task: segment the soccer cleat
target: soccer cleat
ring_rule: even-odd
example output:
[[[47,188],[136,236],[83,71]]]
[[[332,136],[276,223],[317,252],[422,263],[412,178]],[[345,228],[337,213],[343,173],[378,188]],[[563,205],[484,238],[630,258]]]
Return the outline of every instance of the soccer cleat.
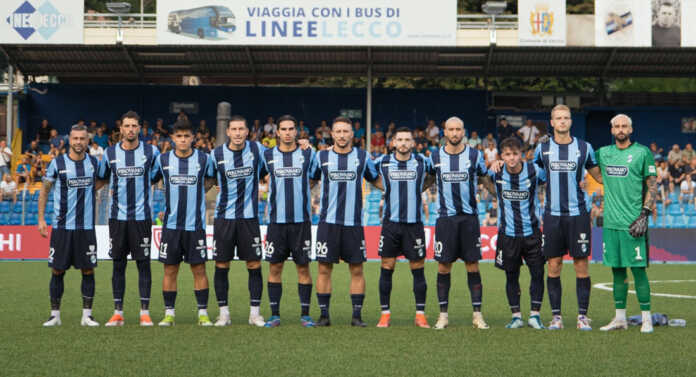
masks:
[[[250,315],[248,322],[251,325],[258,327],[263,327],[265,326],[265,322],[263,316],[259,315]]]
[[[301,319],[300,317],[302,327],[308,328],[312,328],[315,327],[315,324],[310,316],[306,315],[308,316],[301,316]]]
[[[351,321],[351,326],[356,327],[365,327],[368,325],[364,322],[363,322],[361,318],[359,318],[353,317]]]
[[[202,315],[199,315],[198,325],[206,327],[213,326],[213,324],[208,315],[206,314],[201,314]]]
[[[546,329],[545,328],[541,320],[539,315],[531,315],[528,321],[528,326],[538,330]]]
[[[62,323],[60,319],[60,317],[54,316],[50,316],[48,320],[47,321],[43,323],[43,327],[49,327],[60,326]]]
[[[217,327],[222,327],[227,326],[231,324],[231,322],[230,318],[228,314],[220,314],[217,319],[214,325]]]
[[[641,327],[640,333],[652,333],[653,331],[653,325],[651,321],[644,321]]]
[[[328,317],[320,317],[316,324],[317,327],[326,327],[331,326],[330,318]]]
[[[577,329],[584,331],[589,331],[593,329],[590,325],[591,319],[590,319],[584,315],[579,315],[577,319]]]
[[[609,324],[600,328],[600,331],[624,330],[628,329],[628,324],[626,320],[619,320],[615,318],[609,323]]]
[[[514,329],[523,328],[524,326],[524,324],[521,317],[512,317],[511,321],[505,326],[505,328],[510,329]]]
[[[559,330],[564,328],[562,318],[561,316],[554,315],[548,327],[549,330]]]
[[[473,317],[472,323],[474,328],[481,329],[489,329],[489,325],[485,322],[480,312],[474,312]]]
[[[153,323],[151,318],[149,314],[141,314],[140,317],[140,326],[146,327],[150,327],[153,326]]]
[[[161,321],[160,321],[158,325],[160,326],[167,327],[174,326],[175,324],[175,317],[172,315],[165,315],[164,319]]]
[[[436,323],[434,327],[434,329],[445,329],[447,326],[448,328],[448,316],[444,315],[441,312]]]
[[[382,313],[379,320],[378,324],[375,326],[378,328],[386,328],[390,327],[390,318],[391,314],[389,313]]]
[[[116,313],[112,315],[112,316],[105,325],[105,327],[110,327],[123,326],[124,324],[124,319],[122,315]]]
[[[268,328],[272,328],[280,326],[280,318],[281,317],[273,315],[275,316],[271,316],[268,321],[264,324],[264,327]]]
[[[415,326],[419,327],[420,328],[430,328],[430,325],[428,324],[426,316],[423,314],[417,313],[415,317],[414,322]]]
[[[83,316],[81,320],[81,324],[82,326],[91,327],[98,327],[99,325],[99,323],[95,321],[93,317],[91,316]]]

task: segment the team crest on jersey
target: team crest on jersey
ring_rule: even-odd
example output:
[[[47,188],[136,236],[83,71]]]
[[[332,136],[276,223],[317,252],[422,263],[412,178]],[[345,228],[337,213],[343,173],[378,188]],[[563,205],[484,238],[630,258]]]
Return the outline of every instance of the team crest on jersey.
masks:
[[[253,168],[249,166],[245,166],[245,167],[236,168],[232,169],[226,171],[225,174],[228,179],[238,179],[248,177],[252,175],[253,169]]]
[[[198,177],[193,175],[173,175],[172,177],[171,175],[169,180],[171,185],[184,186],[192,186],[197,184]]]
[[[206,257],[206,248],[205,241],[204,239],[200,239],[196,242],[198,242],[198,244],[196,247],[197,250],[199,250],[200,254],[201,257],[204,258]]]
[[[298,161],[299,159],[299,161],[301,164],[304,163],[305,159],[304,161],[304,156],[302,155],[300,155]]]
[[[609,165],[610,166],[606,166],[605,170],[607,175],[609,176],[616,177],[625,177],[627,176],[629,172],[629,168],[627,166],[623,166]]]
[[[551,161],[550,164],[550,170],[552,171],[563,172],[567,172],[576,171],[577,167],[577,162],[573,161],[566,161],[561,160],[557,161]]]
[[[144,174],[144,168],[142,167],[124,167],[116,169],[116,173],[118,177],[125,178],[141,176]]]
[[[93,178],[91,177],[76,177],[74,178],[69,178],[67,182],[68,183],[68,187],[73,188],[85,188],[91,186],[93,183]]]
[[[332,181],[353,181],[356,179],[357,175],[355,171],[339,170],[335,170],[337,171],[330,171],[329,174],[329,179]]]
[[[404,181],[415,180],[417,175],[417,172],[412,170],[391,170],[393,171],[389,171],[389,177],[391,180],[398,181]]]
[[[630,153],[627,157],[627,162],[630,163],[632,162],[633,157]]]
[[[443,172],[441,175],[443,181],[446,182],[463,182],[468,181],[469,177],[468,172]]]
[[[279,178],[289,178],[300,177],[302,174],[302,169],[298,167],[280,167],[274,169],[274,175]]]
[[[90,245],[88,246],[89,252],[86,254],[90,255],[90,260],[92,264],[95,264],[97,261],[96,245]]]
[[[469,160],[465,160],[464,164],[464,168],[467,169],[469,169],[471,166],[471,161]]]

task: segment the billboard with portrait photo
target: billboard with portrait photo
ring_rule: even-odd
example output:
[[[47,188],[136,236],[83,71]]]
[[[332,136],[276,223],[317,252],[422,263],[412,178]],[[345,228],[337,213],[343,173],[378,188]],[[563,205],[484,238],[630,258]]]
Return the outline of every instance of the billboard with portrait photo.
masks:
[[[692,117],[683,117],[681,121],[681,132],[684,133],[696,133],[696,116]]]
[[[682,22],[681,11],[681,0],[652,0],[652,47],[679,47],[681,44],[681,26]]]

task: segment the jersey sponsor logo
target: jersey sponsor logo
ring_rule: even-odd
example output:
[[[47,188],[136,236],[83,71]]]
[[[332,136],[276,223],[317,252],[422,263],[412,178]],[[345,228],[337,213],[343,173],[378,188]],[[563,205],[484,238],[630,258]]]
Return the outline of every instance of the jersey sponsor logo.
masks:
[[[527,191],[515,190],[503,190],[502,195],[503,199],[513,201],[525,201],[529,199],[529,192]]]
[[[237,179],[247,177],[252,175],[253,169],[252,167],[239,167],[241,168],[237,168],[231,169],[226,171],[225,174],[228,179]]]
[[[443,182],[461,182],[468,181],[469,177],[468,172],[444,172],[441,174]]]
[[[417,172],[412,170],[394,170],[389,172],[389,177],[391,180],[398,181],[402,181],[415,180],[417,175]]]
[[[197,176],[189,175],[172,175],[169,180],[171,185],[191,186],[197,184],[198,177]]]
[[[577,162],[573,161],[565,161],[561,160],[559,161],[551,161],[550,164],[550,168],[552,171],[565,172],[575,171],[577,168]]]
[[[68,187],[73,188],[83,188],[91,186],[93,183],[93,178],[91,177],[76,177],[74,178],[69,178],[67,182],[68,183]]]
[[[606,169],[606,173],[608,176],[617,177],[625,177],[628,175],[629,169],[627,166],[611,165],[607,165],[605,171]]]
[[[357,175],[355,171],[352,171],[339,170],[335,171],[330,171],[329,174],[329,179],[332,181],[351,181],[355,180]]]
[[[280,167],[274,169],[274,174],[276,177],[283,178],[287,178],[300,177],[302,174],[302,169],[298,167]]]
[[[144,173],[144,168],[142,167],[121,167],[123,168],[118,168],[116,171],[118,177],[122,177],[124,178],[142,176]]]
[[[650,165],[648,168],[648,172],[652,174],[656,174],[656,169],[654,165]]]

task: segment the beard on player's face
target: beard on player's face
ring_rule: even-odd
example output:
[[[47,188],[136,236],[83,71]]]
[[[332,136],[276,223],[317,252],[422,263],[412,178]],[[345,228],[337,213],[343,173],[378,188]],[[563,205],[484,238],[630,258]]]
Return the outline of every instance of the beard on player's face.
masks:
[[[446,137],[448,143],[454,146],[457,146],[462,142],[463,138],[454,136],[455,137]]]
[[[629,139],[629,135],[624,133],[619,133],[615,135],[616,140],[622,142],[623,142]]]

